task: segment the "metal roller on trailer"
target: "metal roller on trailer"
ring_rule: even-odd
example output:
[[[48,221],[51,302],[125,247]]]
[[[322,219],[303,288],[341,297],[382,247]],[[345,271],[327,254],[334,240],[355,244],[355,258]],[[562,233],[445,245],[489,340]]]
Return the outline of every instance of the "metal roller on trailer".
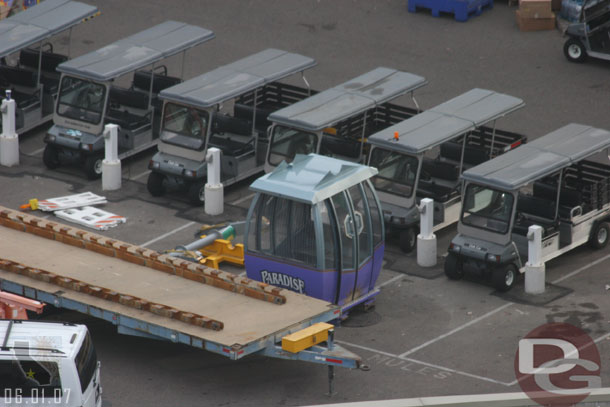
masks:
[[[497,290],[508,291],[515,283],[519,271],[523,272],[528,255],[529,226],[536,225],[542,227],[542,247],[541,260],[545,262],[588,242],[594,249],[607,246],[610,231],[608,222],[610,218],[610,167],[607,154],[610,143],[610,132],[579,124],[569,124],[512,151],[465,171],[461,176],[464,181],[463,202],[457,235],[450,244],[445,262],[445,272],[449,278],[460,279],[466,271],[489,276]]]
[[[119,333],[166,340],[201,348],[236,360],[254,354],[293,360],[302,360],[334,367],[358,368],[362,362],[359,357],[333,343],[333,325],[326,323],[338,318],[342,310],[330,303],[181,259],[12,210],[0,207],[0,286],[2,290],[59,307],[77,311],[108,321],[117,326]]]
[[[291,162],[297,154],[305,154],[315,153],[356,162],[364,162],[367,152],[366,138],[371,134],[414,115],[418,110],[390,103],[394,99],[409,93],[417,108],[413,92],[428,83],[423,77],[389,68],[379,67],[371,71],[271,114],[268,119],[273,123],[269,130],[269,148],[265,163],[265,171],[269,172],[283,161]]]
[[[385,221],[390,228],[400,231],[400,248],[408,253],[416,246],[416,238],[419,228],[420,213],[417,205],[422,198],[434,199],[433,231],[439,230],[458,221],[461,205],[461,183],[458,176],[465,170],[502,154],[526,142],[526,136],[496,129],[496,120],[524,106],[523,100],[511,96],[484,89],[473,89],[465,93],[411,118],[389,127],[369,137],[369,142],[372,146],[369,158],[369,165],[378,169],[380,173],[372,179],[382,204]],[[493,121],[493,127],[484,126]]]
[[[268,144],[267,134],[268,118],[270,113],[310,96],[311,92],[306,80],[307,89],[278,82],[284,78],[300,73],[316,65],[315,60],[305,56],[276,49],[267,49],[204,74],[162,91],[159,96],[165,101],[158,152],[151,160],[149,166],[151,170],[147,183],[148,191],[154,196],[164,195],[167,186],[178,186],[187,191],[189,199],[195,205],[203,204],[207,171],[208,148],[215,147],[221,150],[221,165],[220,182],[227,186],[263,171]],[[232,102],[232,113],[220,109],[226,102]]]
[[[181,78],[168,75],[167,67],[158,63],[181,52],[183,70],[186,50],[215,38],[214,33],[204,28],[175,21],[167,21],[94,51],[58,65],[56,70],[62,73],[59,93],[53,118],[54,125],[48,132],[44,140],[46,144],[43,161],[47,168],[54,169],[67,162],[81,164],[88,179],[100,178],[105,146],[103,131],[105,124],[119,124],[118,149],[119,159],[123,159],[155,146],[158,141],[160,114],[159,102],[156,96],[163,89],[181,82]],[[127,89],[113,85],[115,79],[134,72],[131,87]]]
[[[59,87],[59,75],[55,67],[69,59],[69,50],[67,55],[55,52],[51,38],[68,30],[71,34],[72,28],[98,14],[98,8],[80,2],[67,0],[46,0],[44,2],[12,16],[0,22],[0,94],[4,95],[7,90],[11,90],[11,97],[16,101],[15,118],[15,129],[22,133],[51,120]],[[11,55],[18,53],[18,57],[14,63],[10,64]]]

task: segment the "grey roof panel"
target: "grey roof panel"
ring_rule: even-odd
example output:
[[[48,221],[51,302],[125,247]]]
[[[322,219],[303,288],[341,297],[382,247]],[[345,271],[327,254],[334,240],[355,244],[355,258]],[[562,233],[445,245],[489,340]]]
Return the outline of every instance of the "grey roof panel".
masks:
[[[211,71],[164,90],[160,94],[161,98],[191,104],[202,107],[209,107],[238,96],[244,93],[255,89],[266,84],[315,66],[316,62],[311,58],[302,55],[276,49],[267,49]]]
[[[99,49],[66,62],[59,65],[57,70],[61,72],[71,74],[93,80],[106,81],[146,66],[216,37],[212,31],[199,27],[175,21],[167,21]]]
[[[404,121],[383,130],[369,137],[369,142],[375,145],[384,146],[414,154],[420,153],[474,129],[524,106],[524,102],[520,99],[504,94],[476,88]],[[394,139],[395,132],[399,134],[399,140]]]
[[[78,24],[88,17],[95,15],[98,11],[97,7],[88,5],[80,2],[68,0],[47,0],[39,4],[4,20],[0,21],[0,57],[7,55],[34,44]]]
[[[304,155],[297,154],[292,163],[288,164],[284,161],[271,172],[259,178],[251,184],[250,189],[272,195],[282,197],[301,202],[313,204],[320,202],[332,196],[377,174],[377,170],[374,168],[329,157],[314,154]]]
[[[279,124],[311,131],[317,131],[335,124],[339,122],[399,96],[417,89],[427,83],[426,79],[420,76],[383,67],[379,67],[358,77],[317,94],[273,113],[269,116],[270,120]]]
[[[550,175],[562,168],[610,147],[610,132],[588,126],[577,124],[569,124],[531,142],[466,171],[461,175],[465,180],[508,190],[514,190],[545,176]]]

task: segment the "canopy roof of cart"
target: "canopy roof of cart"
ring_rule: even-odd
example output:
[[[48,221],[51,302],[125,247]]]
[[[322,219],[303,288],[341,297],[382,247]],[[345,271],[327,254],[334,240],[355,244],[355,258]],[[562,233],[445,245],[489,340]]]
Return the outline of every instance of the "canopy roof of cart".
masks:
[[[275,112],[269,116],[269,120],[282,125],[309,131],[317,131],[333,125],[341,121],[426,85],[427,81],[423,77],[389,68],[379,67],[371,71],[340,85],[331,88]]]
[[[465,93],[424,112],[410,118],[385,129],[369,137],[368,141],[372,144],[403,152],[414,154],[422,153],[445,142],[453,139],[478,127],[512,112],[524,106],[523,100],[507,95],[488,90],[475,88]],[[398,132],[398,140],[394,137]]]
[[[284,161],[272,172],[258,179],[250,186],[252,190],[305,203],[315,204],[333,196],[338,193],[376,175],[378,171],[374,168],[329,157],[313,154],[305,155],[297,154],[292,163],[288,164]]]
[[[70,74],[87,79],[101,81],[107,81],[149,65],[183,51],[214,38],[215,34],[211,31],[197,26],[175,21],[167,21],[89,53],[60,64],[57,70],[63,73]]]
[[[552,174],[563,168],[610,147],[610,132],[605,130],[579,124],[569,124],[531,142],[488,161],[466,171],[462,175],[464,180],[491,187],[509,190],[515,190],[536,180]]]
[[[98,13],[97,7],[75,1],[65,0],[45,0],[44,2],[12,16],[0,22],[0,58],[41,41],[72,27],[80,23],[85,19]]]
[[[160,94],[161,98],[205,108],[213,106],[236,97],[265,85],[296,73],[301,72],[316,65],[316,60],[299,54],[270,48],[231,63],[220,67],[184,82],[163,90]]]

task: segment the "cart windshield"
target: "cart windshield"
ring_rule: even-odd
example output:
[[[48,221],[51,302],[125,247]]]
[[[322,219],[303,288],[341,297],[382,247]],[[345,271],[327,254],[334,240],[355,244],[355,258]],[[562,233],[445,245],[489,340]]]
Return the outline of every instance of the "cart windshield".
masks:
[[[378,169],[378,175],[372,178],[373,184],[377,190],[401,196],[408,197],[412,195],[418,167],[418,159],[415,157],[379,148],[374,148],[371,154],[371,159],[369,165]]]
[[[167,143],[195,150],[202,150],[205,146],[205,142],[208,126],[209,112],[171,103],[167,103],[164,109],[163,126],[163,130],[161,134],[161,140]]]
[[[64,76],[61,81],[57,110],[58,115],[68,118],[95,124],[101,123],[106,93],[106,87],[101,84],[69,76]]]
[[[278,125],[274,127],[271,142],[269,157],[269,164],[276,166],[283,161],[291,162],[294,158],[296,154],[307,154],[315,152],[318,141],[317,135],[288,127]]]
[[[463,224],[503,234],[508,232],[511,215],[514,201],[513,195],[509,192],[497,190],[474,184],[469,184],[466,189],[464,197],[461,220]]]

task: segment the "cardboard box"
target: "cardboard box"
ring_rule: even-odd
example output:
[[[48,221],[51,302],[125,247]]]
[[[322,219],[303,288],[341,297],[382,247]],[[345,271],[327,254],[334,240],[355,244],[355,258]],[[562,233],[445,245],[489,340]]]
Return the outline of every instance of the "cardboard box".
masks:
[[[551,18],[552,14],[552,0],[520,0],[519,5],[519,10],[523,18]]]
[[[521,15],[520,10],[516,10],[516,18],[518,26],[521,31],[530,31],[551,30],[555,28],[556,22],[555,15],[551,12],[552,18],[525,18]]]

